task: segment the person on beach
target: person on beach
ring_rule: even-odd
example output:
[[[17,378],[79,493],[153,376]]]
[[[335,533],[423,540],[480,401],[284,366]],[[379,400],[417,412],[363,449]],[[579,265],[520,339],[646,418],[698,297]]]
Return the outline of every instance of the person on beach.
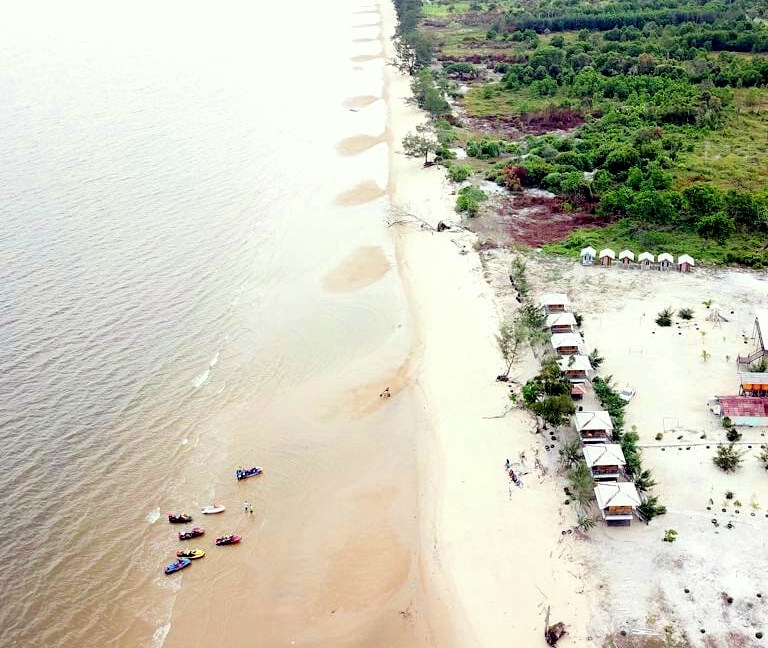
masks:
[[[250,512],[250,504],[248,501],[244,501],[244,511],[246,514]]]
[[[379,397],[382,399],[390,398],[391,396],[390,390],[388,386],[385,390],[380,393]]]
[[[505,471],[509,471],[511,465],[509,459],[506,459],[505,464]]]

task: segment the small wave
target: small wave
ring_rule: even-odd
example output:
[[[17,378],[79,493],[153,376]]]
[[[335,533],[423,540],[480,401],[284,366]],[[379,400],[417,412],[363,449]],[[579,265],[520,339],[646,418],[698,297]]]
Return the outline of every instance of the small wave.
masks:
[[[208,367],[212,368],[218,363],[220,355],[220,351],[217,351],[214,356],[211,360]]]
[[[157,628],[153,634],[152,639],[150,644],[151,648],[161,648],[163,645],[167,636],[170,631],[171,627],[171,623],[167,623]]]
[[[148,523],[152,524],[157,521],[160,517],[160,509],[161,508],[157,507],[152,510],[147,514],[145,518]]]
[[[193,380],[192,383],[195,388],[199,388],[206,383],[210,374],[210,367],[208,367]]]

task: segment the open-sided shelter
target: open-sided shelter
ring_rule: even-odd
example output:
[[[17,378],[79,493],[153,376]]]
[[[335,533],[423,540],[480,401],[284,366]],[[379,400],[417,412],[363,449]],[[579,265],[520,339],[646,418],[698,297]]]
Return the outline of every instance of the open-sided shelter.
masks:
[[[602,516],[608,525],[625,526],[630,526],[635,511],[642,502],[635,486],[632,482],[609,482],[598,484],[594,489],[598,506],[601,510]]]
[[[589,374],[593,369],[588,356],[584,355],[571,355],[558,360],[558,364],[563,372],[566,378],[572,381],[584,382],[588,380]]]
[[[603,410],[595,411],[583,411],[574,413],[574,425],[583,443],[609,443],[612,439],[613,424],[608,412]]]
[[[562,333],[569,333],[576,332],[577,328],[577,323],[574,314],[566,311],[562,313],[555,313],[551,314],[546,317],[546,325],[549,329],[551,334]]]
[[[768,373],[740,372],[740,387],[739,396],[768,397]]]
[[[619,478],[626,463],[621,446],[617,444],[584,444],[583,451],[585,461],[592,474],[593,478],[597,480],[608,480],[615,481]]]
[[[755,342],[755,349],[746,356],[737,356],[737,364],[747,366],[768,356],[768,310],[764,309],[757,309],[753,330],[752,338]]]
[[[578,333],[559,333],[551,336],[551,344],[555,351],[561,355],[575,355],[584,353],[584,340]]]
[[[559,313],[570,311],[570,301],[567,295],[559,293],[549,293],[541,296],[540,300],[540,304],[545,310],[546,314]]]

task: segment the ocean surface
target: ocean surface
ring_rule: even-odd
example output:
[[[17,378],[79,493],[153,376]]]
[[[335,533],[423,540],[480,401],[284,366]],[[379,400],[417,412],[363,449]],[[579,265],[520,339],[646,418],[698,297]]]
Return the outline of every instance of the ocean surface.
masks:
[[[360,411],[333,405],[335,394],[355,387],[349,376],[373,374],[406,352],[405,310],[387,226],[388,146],[378,139],[386,122],[379,20],[374,6],[352,0],[289,3],[74,0],[65,3],[36,0],[7,8],[0,26],[0,369],[1,646],[160,646],[171,641],[186,612],[182,592],[195,582],[197,603],[208,587],[233,588],[240,563],[210,547],[215,532],[242,531],[251,558],[259,560],[263,599],[300,596],[308,582],[291,580],[291,563],[278,566],[287,581],[266,578],[276,566],[253,550],[257,538],[315,565],[318,558],[280,524],[309,519],[302,506],[317,506],[304,492],[335,492],[325,477],[338,434],[364,428]],[[194,522],[207,525],[207,558],[175,577],[161,573],[179,545],[165,517],[168,511],[195,513],[213,500],[227,503],[228,511],[212,521],[196,514]],[[249,484],[234,481],[235,467],[264,464],[266,474]],[[301,405],[324,388],[323,415]],[[241,512],[244,498],[255,506],[253,522]]]

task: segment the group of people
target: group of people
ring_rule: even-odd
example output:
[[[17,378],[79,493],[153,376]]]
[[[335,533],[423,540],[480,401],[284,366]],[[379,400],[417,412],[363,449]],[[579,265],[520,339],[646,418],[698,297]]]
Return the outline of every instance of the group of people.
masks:
[[[523,487],[523,482],[517,474],[512,468],[511,462],[507,459],[505,463],[505,469],[512,483],[519,487]]]
[[[253,514],[253,507],[251,503],[245,500],[244,505],[244,512],[248,514]]]

